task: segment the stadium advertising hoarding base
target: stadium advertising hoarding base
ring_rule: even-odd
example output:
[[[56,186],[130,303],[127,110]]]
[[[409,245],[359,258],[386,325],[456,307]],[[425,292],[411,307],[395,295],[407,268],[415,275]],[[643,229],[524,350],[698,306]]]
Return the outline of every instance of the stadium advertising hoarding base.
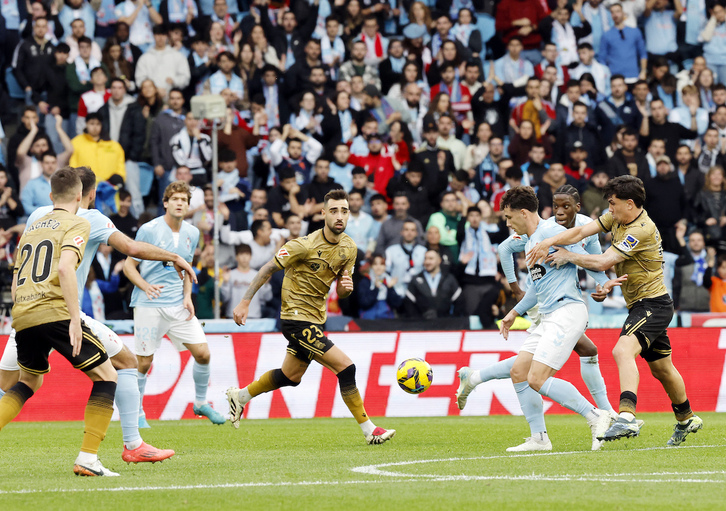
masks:
[[[526,337],[525,332],[513,332],[507,342],[494,331],[457,331],[453,332],[383,332],[331,333],[331,339],[351,357],[357,367],[357,381],[370,416],[418,416],[522,414],[510,380],[492,381],[479,386],[469,398],[466,410],[459,412],[453,395],[458,387],[457,368],[467,365],[473,368],[481,368],[514,355]],[[711,328],[690,328],[669,330],[674,352],[674,362],[685,380],[690,401],[695,411],[726,411],[726,330]],[[207,336],[211,352],[211,374],[208,398],[217,410],[226,415],[228,408],[224,392],[230,386],[245,385],[268,370],[279,367],[285,353],[286,341],[279,333],[233,333]],[[337,377],[313,362],[299,387],[290,387],[256,397],[244,410],[248,419],[280,418],[351,417],[338,392]],[[166,339],[157,353],[146,385],[145,410],[148,418],[170,420],[193,417],[194,386],[192,377],[193,361],[188,352],[178,353]],[[54,352],[50,357],[52,369],[38,393],[29,400],[17,421],[82,420],[85,404],[91,387],[90,382]],[[397,386],[395,374],[397,364],[410,357],[422,357],[433,366],[433,384],[423,395],[408,395]],[[611,354],[619,330],[588,330],[588,335],[598,345],[601,370],[606,382],[611,403],[617,406],[619,391],[617,370]],[[642,412],[671,412],[670,403],[660,385],[649,373],[646,363],[638,359],[641,381],[638,397],[638,410]],[[592,402],[580,375],[580,360],[574,352],[558,376],[571,382]],[[546,413],[571,413],[565,409],[545,399]],[[123,336],[124,343],[133,344],[133,336]],[[7,337],[0,338],[0,348],[4,348]]]

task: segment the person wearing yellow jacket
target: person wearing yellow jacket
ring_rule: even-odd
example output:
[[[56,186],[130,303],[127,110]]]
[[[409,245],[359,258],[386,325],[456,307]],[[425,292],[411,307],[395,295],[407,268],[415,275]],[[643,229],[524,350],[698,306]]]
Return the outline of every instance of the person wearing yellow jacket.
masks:
[[[74,147],[74,151],[69,163],[73,167],[86,166],[92,169],[96,175],[98,182],[106,181],[115,174],[125,180],[125,157],[124,150],[118,142],[101,138],[102,124],[99,113],[90,113],[86,118],[86,127],[85,132],[73,138],[71,142]]]

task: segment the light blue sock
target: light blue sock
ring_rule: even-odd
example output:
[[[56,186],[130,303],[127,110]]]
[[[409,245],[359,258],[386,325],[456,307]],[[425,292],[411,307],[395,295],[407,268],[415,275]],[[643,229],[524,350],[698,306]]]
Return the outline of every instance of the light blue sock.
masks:
[[[528,385],[527,381],[513,384],[523,413],[526,419],[529,424],[532,436],[534,436],[539,433],[546,432],[542,397]]]
[[[586,400],[572,384],[564,380],[550,377],[545,382],[540,390],[541,395],[548,397],[566,408],[577,413],[587,418],[588,414],[594,410],[593,405]]]
[[[195,361],[193,367],[193,378],[195,386],[195,402],[198,406],[207,402],[207,391],[209,384],[210,372],[210,368],[209,364],[203,365]]]
[[[598,408],[609,411],[614,411],[608,399],[606,387],[604,380],[601,374],[598,362],[598,355],[590,357],[580,357],[580,364],[581,376],[586,385]]]
[[[516,358],[516,355],[509,358],[498,362],[479,371],[479,375],[481,382],[484,382],[496,379],[510,379],[510,372]]]
[[[123,440],[127,447],[141,441],[138,426],[138,421],[140,397],[139,383],[137,381],[138,370],[134,369],[122,369],[117,371],[118,375],[115,399],[116,404],[118,408],[123,435]]]
[[[145,387],[147,380],[147,375],[137,371],[137,380],[139,392],[139,406],[138,415],[141,417],[145,417],[145,413],[143,407],[143,402]]]
[[[4,392],[1,388],[0,390],[0,400],[5,394],[5,390]]]

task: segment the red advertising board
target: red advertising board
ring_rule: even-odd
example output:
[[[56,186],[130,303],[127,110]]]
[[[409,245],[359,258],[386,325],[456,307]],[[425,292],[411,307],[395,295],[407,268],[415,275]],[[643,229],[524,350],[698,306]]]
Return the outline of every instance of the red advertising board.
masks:
[[[462,413],[457,409],[454,394],[458,385],[456,370],[463,365],[479,368],[515,355],[527,334],[515,331],[506,342],[496,331],[457,331],[453,332],[424,332],[330,333],[331,339],[349,355],[356,365],[358,386],[364,396],[367,412],[372,416],[419,416],[521,414],[510,380],[493,381],[482,385],[469,397],[467,407]],[[726,411],[726,381],[724,377],[726,346],[726,330],[711,328],[670,329],[674,362],[686,382],[689,398],[696,411]],[[266,371],[279,366],[285,354],[286,340],[278,333],[236,333],[224,335],[207,335],[211,352],[211,376],[208,398],[220,412],[228,413],[224,392],[228,386],[244,386]],[[350,417],[340,396],[335,375],[312,363],[300,386],[258,396],[245,409],[246,418],[254,419],[273,418]],[[147,383],[144,404],[148,419],[169,419],[192,418],[194,391],[191,360],[188,352],[178,353],[168,340],[157,353]],[[27,421],[82,420],[85,403],[90,389],[90,382],[55,352],[51,357],[52,369],[38,393],[27,403],[18,419]],[[434,380],[429,390],[421,395],[407,395],[396,385],[395,370],[397,364],[409,357],[423,357],[433,366]],[[619,332],[615,330],[589,330],[588,334],[600,349],[600,364],[611,402],[617,404],[619,392],[617,371],[611,353]],[[644,412],[670,412],[670,403],[661,386],[649,373],[647,365],[640,359],[641,382],[638,394],[638,410]],[[590,397],[579,373],[579,359],[574,353],[558,376],[573,383],[586,397]],[[546,400],[546,413],[570,413],[558,405]],[[132,336],[124,336],[124,342],[133,343]],[[1,337],[0,348],[4,348],[6,337]]]

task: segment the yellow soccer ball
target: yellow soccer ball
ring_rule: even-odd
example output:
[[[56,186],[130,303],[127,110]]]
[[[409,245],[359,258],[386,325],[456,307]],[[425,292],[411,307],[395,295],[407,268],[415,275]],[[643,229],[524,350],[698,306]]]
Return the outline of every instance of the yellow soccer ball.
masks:
[[[400,387],[406,392],[412,394],[420,394],[427,390],[433,381],[433,372],[431,366],[424,360],[420,358],[411,358],[403,361],[398,367],[397,372],[397,380]]]

